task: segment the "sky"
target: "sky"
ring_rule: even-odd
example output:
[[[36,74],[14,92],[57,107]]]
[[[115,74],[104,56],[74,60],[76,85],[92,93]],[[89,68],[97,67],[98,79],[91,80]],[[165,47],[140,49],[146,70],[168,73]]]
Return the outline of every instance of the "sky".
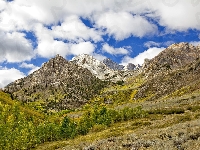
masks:
[[[200,0],[0,0],[0,89],[15,80],[26,76],[40,68],[42,64],[52,58],[58,53],[69,61],[75,56],[81,54],[89,54],[100,60],[109,58],[118,63],[124,65],[131,63],[142,65],[145,58],[151,59],[157,55],[163,50],[173,43],[186,42],[196,45],[200,44]]]

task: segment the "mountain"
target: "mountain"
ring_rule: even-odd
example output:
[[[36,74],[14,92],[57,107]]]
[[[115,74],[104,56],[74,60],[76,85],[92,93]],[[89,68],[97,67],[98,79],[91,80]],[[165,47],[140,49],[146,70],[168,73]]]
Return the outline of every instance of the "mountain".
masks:
[[[135,99],[141,98],[145,99],[154,100],[160,97],[162,97],[166,96],[170,94],[178,94],[182,92],[185,93],[189,93],[199,89],[200,87],[200,47],[198,46],[194,46],[188,43],[180,43],[178,44],[174,44],[170,46],[163,51],[153,59],[149,60],[144,64],[143,73],[146,78],[146,82],[139,88],[138,92],[135,97]]]
[[[115,82],[124,80],[129,77],[133,75],[135,73],[131,71],[117,70],[112,69],[102,62],[94,58],[94,57],[87,54],[83,54],[76,56],[70,61],[78,65],[89,70],[93,75],[102,80],[109,80]],[[117,64],[113,62],[113,61],[109,59],[108,61],[108,58],[106,62],[111,62],[117,66]],[[118,69],[119,67],[121,65],[118,65]]]
[[[4,90],[6,92],[11,93],[14,98],[26,103],[32,102],[33,103],[42,102],[38,104],[41,104],[44,109],[49,110],[54,109],[52,110],[57,110],[70,109],[77,108],[84,104],[91,98],[96,94],[98,94],[101,89],[105,86],[105,82],[99,79],[92,75],[92,74],[89,70],[75,64],[66,60],[60,55],[56,55],[56,57],[51,59],[47,62],[43,64],[41,68],[28,76],[24,78],[18,80],[6,86]]]
[[[122,65],[120,65],[108,58],[107,58],[103,60],[103,63],[108,67],[111,69],[116,70],[123,70],[124,68],[124,66]]]
[[[187,65],[194,62],[199,58],[200,58],[200,46],[193,46],[192,44],[181,42],[183,43],[177,43],[173,44],[164,50],[158,55],[154,58],[150,60],[146,61],[146,62],[144,65],[144,73],[148,75],[154,76],[159,73],[168,71],[177,70],[183,68]]]

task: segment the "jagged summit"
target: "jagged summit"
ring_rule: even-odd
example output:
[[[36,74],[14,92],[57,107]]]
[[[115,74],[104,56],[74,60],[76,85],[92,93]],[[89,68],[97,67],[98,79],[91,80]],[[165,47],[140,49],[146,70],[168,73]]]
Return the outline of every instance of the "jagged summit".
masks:
[[[83,54],[76,56],[70,61],[72,62],[79,65],[79,66],[83,67],[87,69],[94,75],[98,78],[102,80],[110,80],[114,82],[115,82],[119,81],[124,80],[130,76],[134,74],[133,73],[132,71],[118,70],[111,69],[112,67],[111,68],[109,67],[104,63],[103,62],[96,59],[94,57],[87,54]],[[112,64],[116,64],[111,60],[108,61],[110,62],[112,61]],[[119,66],[123,67],[120,65],[118,65],[119,68]]]
[[[57,110],[69,108],[74,108],[78,107],[83,104],[97,93],[104,86],[104,82],[100,80],[94,76],[92,74],[89,70],[82,67],[65,59],[61,55],[57,55],[51,59],[47,62],[42,65],[42,67],[26,77],[18,80],[12,83],[5,87],[6,92],[12,93],[13,97],[23,101],[24,102],[34,102],[42,99],[44,102],[44,107],[47,109],[52,109]]]
[[[124,68],[124,66],[122,65],[117,64],[117,63],[112,60],[108,58],[107,58],[103,60],[103,63],[108,67],[111,69],[116,70],[123,70]]]
[[[71,62],[78,64],[78,65],[88,69],[92,74],[96,76],[100,79],[105,79],[108,77],[106,76],[105,75],[105,74],[109,74],[114,75],[114,71],[110,69],[104,64],[100,61],[94,58],[94,57],[87,54],[82,54],[77,56],[76,56],[73,58],[72,58]]]

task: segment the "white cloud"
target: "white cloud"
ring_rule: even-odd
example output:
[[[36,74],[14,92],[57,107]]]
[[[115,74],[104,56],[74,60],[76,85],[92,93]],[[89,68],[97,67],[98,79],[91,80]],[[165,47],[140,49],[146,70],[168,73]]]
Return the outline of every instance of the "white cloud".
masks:
[[[7,68],[0,68],[0,88],[2,88],[6,86],[8,84],[20,78],[22,78],[26,76],[21,72],[18,70],[14,68],[9,69]]]
[[[94,52],[95,48],[95,46],[90,42],[81,42],[77,44],[72,44],[70,48],[70,53],[74,55],[85,54],[92,54]]]
[[[70,42],[66,43],[63,41],[54,40],[53,36],[55,36],[53,32],[40,24],[38,24],[35,29],[37,37],[38,37],[38,46],[36,50],[36,53],[41,56],[44,57],[48,58],[53,57],[57,54],[59,54],[63,56],[64,57],[68,55],[88,54],[92,54],[94,52],[95,48],[94,44],[93,44],[89,41],[85,42],[84,40],[80,39],[75,42]]]
[[[122,39],[132,34],[139,37],[143,36],[147,33],[151,33],[154,28],[146,19],[139,15],[148,16],[156,20],[160,23],[159,24],[173,30],[186,30],[191,28],[194,29],[200,29],[200,4],[198,1],[182,0],[160,0],[162,1],[154,0],[143,0],[145,1],[137,0],[126,0],[122,1],[118,0],[102,0],[98,1],[90,0],[55,0],[16,0],[11,3],[4,1],[0,1],[0,10],[6,10],[0,13],[0,29],[3,29],[7,31],[14,30],[26,29],[30,29],[34,28],[34,23],[51,24],[55,24],[59,21],[63,22],[67,16],[75,15],[81,17],[87,17],[92,19],[92,16],[97,16],[95,20],[101,27],[107,28],[109,33],[114,36],[118,39]],[[139,21],[144,27],[147,27],[143,33],[138,24]],[[128,31],[128,29],[125,30],[126,26],[132,28]],[[139,28],[139,31],[131,29],[134,28]],[[136,14],[135,18],[130,14]],[[117,33],[116,29],[121,29]],[[126,22],[130,22],[131,26]],[[115,28],[112,31],[113,26]],[[150,29],[147,28],[151,27]]]
[[[27,73],[30,74],[39,69],[41,67],[36,66],[32,64],[28,64],[24,62],[21,64],[20,65],[19,67],[22,68],[32,69]]]
[[[160,46],[161,43],[159,43],[152,41],[147,41],[149,42],[145,42],[144,45],[145,47],[149,48],[153,46],[158,46],[156,47]]]
[[[65,21],[60,25],[62,26],[53,26],[52,29],[53,35],[55,38],[59,38],[66,39],[70,41],[72,40],[74,41],[78,41],[79,39],[90,40],[97,42],[102,40],[100,32],[95,30],[94,28],[90,28],[85,25],[78,17],[73,15],[66,18]]]
[[[63,56],[64,58],[68,53],[69,55],[69,48],[67,44],[62,41],[60,41],[54,40],[53,36],[52,35],[52,31],[46,28],[41,24],[37,24],[35,28],[35,33],[38,39],[38,45],[35,52],[37,55],[48,58],[53,57],[57,54],[59,54]]]
[[[132,14],[125,12],[114,12],[110,11],[104,13],[99,16],[96,16],[95,19],[97,27],[105,29],[108,34],[114,36],[115,39],[118,40],[122,40],[132,35],[138,37],[142,37],[149,34],[155,34],[157,31],[157,27],[153,24],[149,23],[144,17],[137,15],[133,16]]]
[[[26,39],[24,34],[22,33],[15,32],[9,33],[1,32],[0,30],[0,55],[0,62],[4,61],[11,62],[20,62],[26,60],[30,60],[33,56],[33,49],[31,43]]]
[[[0,11],[2,11],[5,7],[6,6],[6,2],[4,1],[0,1]]]
[[[102,54],[93,53],[92,56],[96,59],[100,61],[104,61],[102,60],[106,59],[106,56],[100,55]]]
[[[19,67],[24,68],[31,69],[35,68],[35,65],[31,64],[28,64],[24,62],[22,64],[21,63]]]
[[[120,54],[125,55],[129,53],[130,52],[126,49],[121,47],[119,48],[115,48],[111,46],[106,43],[105,43],[102,48],[102,51],[105,52],[110,53],[108,54],[116,55]]]
[[[163,45],[168,47],[169,46],[175,43],[174,41],[167,41],[163,43]]]
[[[39,55],[46,58],[54,57],[57,54],[59,54],[63,56],[64,58],[68,53],[69,55],[69,48],[67,44],[62,41],[57,41],[52,39],[54,38],[48,38],[44,39],[38,41],[38,46],[36,52]]]
[[[142,65],[144,62],[144,61],[146,58],[151,59],[158,55],[158,54],[166,48],[163,47],[159,48],[155,47],[151,48],[149,48],[149,49],[141,53],[137,56],[134,58],[132,58],[128,56],[126,56],[122,59],[121,64],[123,65],[127,65],[129,63],[138,64]]]
[[[166,47],[167,45],[167,47],[176,42],[172,41],[159,42],[149,41],[144,43],[144,47],[150,48],[151,47],[158,47],[162,46]]]
[[[188,0],[172,0],[174,1],[162,0],[163,1],[151,0],[152,6],[151,8],[152,14],[150,17],[157,18],[158,21],[160,25],[164,26],[171,30],[174,30],[185,31],[189,29],[200,29],[200,16],[199,12],[200,8],[200,4],[194,5],[195,4]]]

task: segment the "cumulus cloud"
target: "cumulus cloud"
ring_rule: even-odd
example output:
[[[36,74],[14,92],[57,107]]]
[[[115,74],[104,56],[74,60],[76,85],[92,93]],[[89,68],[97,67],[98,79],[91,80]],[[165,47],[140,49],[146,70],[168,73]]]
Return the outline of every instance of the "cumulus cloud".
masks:
[[[54,40],[51,30],[46,28],[41,24],[37,24],[35,27],[35,33],[37,37],[38,43],[38,45],[35,52],[37,55],[48,58],[55,56],[57,54],[59,54],[63,56],[64,58],[68,53],[69,55],[69,48],[67,44],[62,41]]]
[[[57,54],[59,54],[63,56],[64,58],[68,53],[69,55],[69,48],[67,44],[62,41],[57,41],[52,39],[54,38],[46,38],[38,41],[38,46],[36,50],[36,53],[41,56],[47,58],[49,58],[55,56]]]
[[[92,18],[92,16],[99,16],[96,19],[98,25],[108,29],[110,34],[114,35],[117,39],[123,38],[131,34],[135,35],[140,37],[152,31],[152,29],[146,29],[143,33],[140,29],[138,32],[134,30],[128,31],[122,28],[123,25],[128,26],[126,22],[130,21],[135,24],[132,24],[131,28],[138,27],[137,20],[145,27],[153,27],[145,18],[140,16],[147,16],[157,21],[161,25],[174,30],[186,30],[191,28],[194,29],[200,29],[200,14],[199,10],[200,8],[200,4],[198,1],[180,0],[161,0],[163,1],[153,0],[150,1],[146,0],[143,1],[139,0],[126,0],[122,1],[116,0],[103,0],[99,1],[89,0],[84,1],[80,0],[41,0],[17,0],[10,3],[3,1],[0,2],[0,10],[5,10],[0,13],[0,28],[8,31],[12,30],[21,29],[29,29],[34,28],[34,23],[51,24],[56,24],[60,21],[61,23],[67,17],[71,15],[75,15],[81,17],[85,17]],[[114,27],[122,30],[116,33],[110,29]],[[130,14],[138,14],[134,17]],[[119,23],[119,25],[115,23]]]
[[[153,46],[155,47],[156,45],[157,47],[160,46],[161,43],[159,43],[152,41],[147,41],[149,42],[145,42],[144,45],[145,47],[149,48]]]
[[[100,61],[102,61],[108,57],[105,56],[100,54],[94,53],[91,55],[96,59]]]
[[[95,48],[95,46],[90,42],[81,42],[77,44],[72,44],[70,49],[70,53],[74,55],[85,54],[92,54],[94,52]]]
[[[31,64],[28,64],[24,62],[22,64],[21,63],[19,67],[24,68],[32,69],[35,68],[35,65]]]
[[[114,36],[115,39],[118,40],[122,40],[132,35],[138,37],[142,37],[149,34],[154,34],[157,32],[157,28],[156,25],[152,24],[149,22],[143,17],[138,15],[134,15],[134,17],[132,14],[125,12],[116,12],[111,11],[103,13],[99,16],[96,16],[96,20],[95,22],[97,26],[97,27],[105,29],[108,34]]]
[[[130,56],[126,56],[122,59],[121,64],[123,65],[127,65],[129,63],[138,64],[142,65],[144,62],[144,61],[146,58],[151,59],[158,55],[158,54],[166,48],[163,47],[159,48],[155,47],[151,47],[153,48],[150,48],[147,50],[141,53],[137,56],[134,58],[128,57]]]
[[[198,3],[194,5],[195,4],[191,1],[185,0],[171,0],[173,1],[163,0],[158,2],[157,0],[152,0],[151,3],[152,3],[151,8],[152,13],[151,13],[150,17],[157,19],[159,24],[166,27],[170,30],[174,30],[185,31],[189,29],[200,29],[200,11],[199,13],[200,8],[200,4]],[[154,9],[154,13],[153,11]]]
[[[102,46],[102,51],[113,55],[117,55],[120,54],[125,55],[129,53],[130,52],[126,49],[121,47],[119,48],[115,48],[106,43]]]
[[[20,65],[19,67],[22,68],[32,69],[27,73],[30,74],[39,69],[41,67],[36,66],[33,64],[27,64],[26,62],[24,62],[21,64]]]
[[[66,18],[65,21],[60,25],[62,26],[53,26],[52,29],[53,35],[55,38],[59,38],[66,39],[70,41],[78,41],[80,39],[87,40],[91,40],[97,42],[102,40],[101,36],[101,32],[94,29],[95,28],[90,28],[85,25],[79,18],[78,16],[74,16],[74,15]]]
[[[6,86],[8,84],[20,78],[21,78],[25,77],[24,73],[23,73],[18,70],[14,68],[9,69],[7,68],[0,68],[0,88],[2,88]]]
[[[31,43],[31,42],[26,39],[24,34],[22,33],[15,32],[9,33],[7,33],[0,31],[0,55],[0,62],[6,61],[9,62],[20,62],[26,60],[30,60],[33,56],[33,49]]]

